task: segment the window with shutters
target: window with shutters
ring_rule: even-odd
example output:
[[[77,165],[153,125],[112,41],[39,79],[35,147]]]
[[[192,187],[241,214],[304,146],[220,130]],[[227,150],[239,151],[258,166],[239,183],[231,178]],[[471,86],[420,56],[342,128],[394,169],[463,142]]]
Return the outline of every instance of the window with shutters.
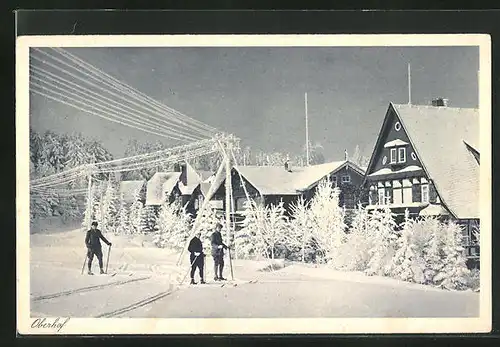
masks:
[[[429,184],[422,184],[421,187],[421,202],[426,203],[430,202],[429,201]]]

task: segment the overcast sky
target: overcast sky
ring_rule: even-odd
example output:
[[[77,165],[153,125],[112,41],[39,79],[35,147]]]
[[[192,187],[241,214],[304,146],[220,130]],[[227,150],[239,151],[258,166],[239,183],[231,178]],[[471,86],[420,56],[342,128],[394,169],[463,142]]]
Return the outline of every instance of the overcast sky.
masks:
[[[440,96],[449,99],[449,107],[478,107],[477,74],[479,63],[479,49],[474,47],[354,48],[249,48],[72,48],[67,50],[109,74],[170,107],[212,126],[240,137],[243,145],[268,151],[274,150],[297,153],[305,144],[304,93],[308,93],[309,137],[311,142],[318,142],[324,146],[326,160],[342,160],[345,148],[351,153],[358,143],[365,155],[370,155],[389,103],[408,103],[407,64],[411,62],[412,104],[429,104],[432,98]],[[117,157],[122,156],[128,139],[147,140],[161,140],[168,144],[169,140],[123,126],[77,110],[63,104],[31,94],[31,126],[38,131],[52,130],[61,133],[81,132],[85,136],[98,138]]]

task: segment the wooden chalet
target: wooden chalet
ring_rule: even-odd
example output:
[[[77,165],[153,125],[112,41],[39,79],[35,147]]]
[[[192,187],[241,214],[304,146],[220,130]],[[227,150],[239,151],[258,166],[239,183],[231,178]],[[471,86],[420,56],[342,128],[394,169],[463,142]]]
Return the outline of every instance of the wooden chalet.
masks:
[[[435,215],[443,219],[450,218],[462,225],[464,230],[466,251],[471,264],[479,260],[479,246],[473,232],[479,228],[479,114],[477,109],[457,108],[448,107],[444,99],[437,99],[430,106],[402,105],[390,103],[365,175],[363,186],[369,190],[368,208],[372,209],[382,205],[389,206],[401,221],[407,208],[413,217]]]
[[[333,185],[341,189],[340,203],[348,208],[354,208],[359,200],[363,200],[360,188],[364,175],[364,170],[350,161],[339,161],[305,167],[252,166],[241,166],[232,168],[231,177],[232,192],[234,211],[234,220],[240,222],[243,218],[241,213],[245,208],[245,203],[247,199],[243,185],[244,184],[249,197],[258,203],[266,205],[277,204],[282,200],[287,214],[290,214],[291,204],[295,202],[302,196],[307,202],[313,197],[316,187],[323,178],[330,177]],[[199,185],[192,196],[193,205],[197,206],[194,210],[198,210],[212,183],[214,183],[216,190],[212,199],[212,208],[219,210],[222,216],[225,209],[225,174],[219,182],[215,182],[208,180]]]

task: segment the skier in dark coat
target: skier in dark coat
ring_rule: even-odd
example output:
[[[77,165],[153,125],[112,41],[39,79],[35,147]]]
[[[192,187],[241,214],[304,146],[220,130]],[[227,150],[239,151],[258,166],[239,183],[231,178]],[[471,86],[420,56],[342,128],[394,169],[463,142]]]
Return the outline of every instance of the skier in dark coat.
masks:
[[[101,274],[104,274],[103,265],[101,244],[100,240],[102,239],[107,245],[111,246],[112,244],[103,236],[101,232],[97,227],[98,223],[94,221],[92,224],[91,229],[87,231],[86,237],[85,239],[85,243],[87,247],[88,267],[88,274],[93,275],[91,270],[92,262],[94,255],[97,256],[99,264]]]
[[[191,240],[188,247],[188,251],[190,252],[190,258],[191,270],[190,274],[191,280],[191,284],[198,284],[194,280],[194,275],[197,267],[199,269],[199,273],[201,281],[199,282],[202,284],[206,283],[204,280],[203,272],[204,268],[204,259],[205,255],[203,252],[203,247],[202,243],[200,239],[202,234],[198,231],[195,236]]]
[[[225,245],[222,240],[222,236],[220,231],[222,227],[221,223],[217,223],[215,231],[211,234],[212,255],[214,260],[214,272],[215,276],[214,279],[215,281],[222,280],[227,280],[222,276],[224,264],[224,249],[228,249],[228,246]]]

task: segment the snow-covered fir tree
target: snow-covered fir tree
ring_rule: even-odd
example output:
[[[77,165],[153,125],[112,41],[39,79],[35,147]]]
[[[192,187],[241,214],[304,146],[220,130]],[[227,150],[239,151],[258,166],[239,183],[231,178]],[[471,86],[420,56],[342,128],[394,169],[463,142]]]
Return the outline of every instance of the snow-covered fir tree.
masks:
[[[235,239],[235,244],[238,257],[242,258],[246,258],[250,257],[259,253],[258,249],[259,249],[258,245],[257,234],[258,225],[257,214],[255,210],[253,201],[245,201],[244,205],[244,209],[242,212],[244,219],[242,224],[242,228],[236,232]]]
[[[104,217],[103,208],[103,204],[102,204],[104,193],[105,185],[100,182],[94,186],[92,194],[92,202],[93,220],[98,222],[100,226],[101,225],[103,224],[103,215]]]
[[[428,284],[435,285],[439,283],[439,279],[441,278],[444,266],[444,259],[445,255],[443,246],[444,244],[442,223],[434,216],[426,216],[418,221],[415,226],[416,231],[420,231],[422,233],[426,233],[428,237],[426,244],[422,252],[424,263],[425,264],[424,275],[425,283]]]
[[[134,194],[134,201],[130,207],[130,216],[131,232],[134,233],[140,233],[141,231],[141,217],[143,213],[142,211],[143,211],[144,206],[140,198],[140,190],[137,190]]]
[[[125,201],[123,194],[121,194],[120,203],[120,207],[118,215],[118,224],[117,222],[116,232],[120,234],[131,234],[132,232],[132,227],[130,221],[130,210]]]
[[[371,275],[379,275],[383,276],[390,275],[392,261],[395,251],[397,236],[395,230],[396,224],[393,217],[393,213],[386,205],[380,209],[375,209],[370,216],[369,227],[371,230],[371,236],[373,237],[372,246],[368,253],[370,258],[367,269],[365,271],[366,274]]]
[[[139,228],[140,232],[145,233],[154,232],[156,223],[156,212],[154,206],[149,205],[145,205],[141,212],[139,224]]]
[[[266,246],[266,250],[268,255],[274,260],[277,247],[283,241],[283,237],[285,233],[286,223],[284,204],[282,200],[276,205],[270,205],[265,208],[265,218],[264,216],[266,222],[263,229],[260,229],[260,236]]]
[[[340,250],[345,240],[345,209],[339,206],[339,198],[340,190],[333,187],[331,180],[328,178],[322,180],[317,187],[316,192],[310,204],[310,212],[312,227],[312,236],[313,242],[319,254],[321,261],[337,266],[336,262],[339,258],[335,257]]]
[[[305,262],[306,260],[314,251],[310,246],[312,238],[312,228],[311,215],[307,203],[301,196],[297,201],[292,204],[290,209],[291,211],[292,218],[289,223],[289,229],[284,236],[284,242],[286,246],[292,254],[298,253],[302,262]]]
[[[116,183],[111,180],[109,180],[107,184],[106,190],[103,197],[102,206],[103,211],[102,222],[102,227],[104,231],[109,232],[115,232],[117,221],[119,204],[119,200],[117,194]]]
[[[210,245],[211,240],[211,235],[215,229],[216,225],[219,221],[216,210],[212,208],[207,207],[200,217],[199,231],[201,232],[201,237],[202,241],[208,245]]]
[[[444,260],[444,265],[443,269],[434,279],[434,281],[439,283],[439,287],[451,290],[464,290],[467,286],[467,277],[469,274],[466,264],[466,257],[462,246],[463,232],[459,225],[451,221],[447,221],[443,226],[443,241],[444,239],[443,250],[445,255]]]
[[[174,225],[171,236],[170,241],[172,248],[180,250],[185,246],[189,236],[190,236],[191,225],[191,218],[184,207],[180,208],[178,206],[176,207],[177,213],[176,223]]]
[[[156,225],[154,227],[155,233],[153,241],[157,246],[162,248],[166,247],[179,250],[184,247],[189,236],[191,221],[190,217],[186,212],[185,208],[181,208],[179,202],[175,202],[171,204],[165,202],[160,209]]]
[[[157,246],[162,248],[167,247],[172,247],[171,238],[173,234],[178,217],[176,211],[177,206],[174,204],[165,203],[161,206],[158,217],[155,227],[155,233],[153,241]]]
[[[393,263],[391,273],[392,277],[405,281],[414,282],[414,264],[418,257],[416,253],[416,247],[413,243],[414,239],[414,223],[410,216],[407,208],[405,211],[405,217],[399,237],[396,243],[396,251],[393,259]]]

